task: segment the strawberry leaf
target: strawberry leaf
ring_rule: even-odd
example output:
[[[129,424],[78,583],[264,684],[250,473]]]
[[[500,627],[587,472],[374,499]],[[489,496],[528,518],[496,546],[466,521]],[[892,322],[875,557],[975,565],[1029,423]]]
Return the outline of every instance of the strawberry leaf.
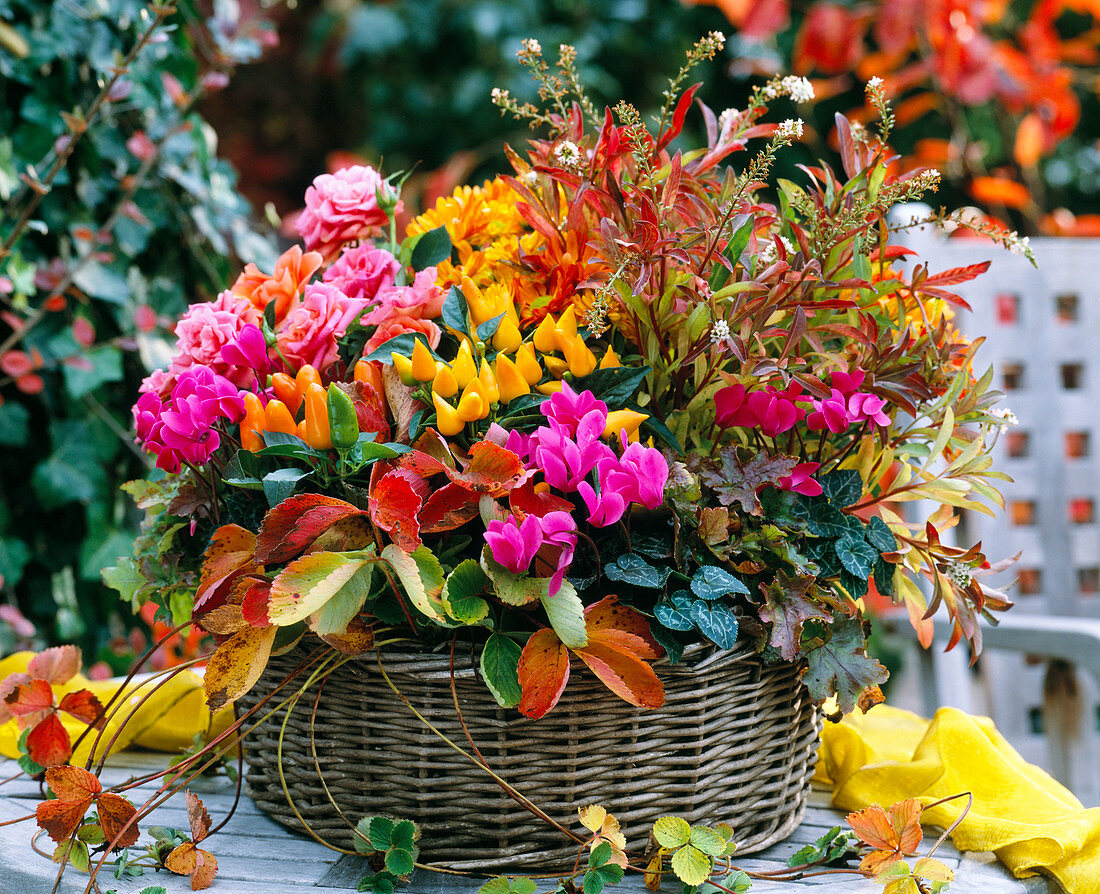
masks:
[[[544,628],[531,635],[522,651],[518,667],[518,678],[522,693],[518,708],[526,716],[536,719],[543,716],[557,704],[568,680],[569,674],[569,653],[552,628]]]

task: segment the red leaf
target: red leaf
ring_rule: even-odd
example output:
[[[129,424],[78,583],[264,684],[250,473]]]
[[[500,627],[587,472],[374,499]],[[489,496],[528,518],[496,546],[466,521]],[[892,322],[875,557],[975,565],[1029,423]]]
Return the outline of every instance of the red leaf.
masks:
[[[657,151],[664,149],[669,143],[679,135],[682,130],[685,118],[695,94],[702,85],[698,83],[688,88],[680,98],[675,109],[671,125],[660,135],[657,145]]]
[[[51,687],[45,680],[35,679],[19,685],[5,696],[7,711],[16,718],[21,730],[33,725],[46,716],[54,708],[54,695]]]
[[[371,484],[368,506],[372,521],[380,528],[388,532],[396,545],[409,553],[420,545],[420,530],[417,516],[423,504],[423,499],[414,486],[415,474],[404,470],[395,470],[384,474]]]
[[[480,495],[461,484],[452,482],[432,493],[418,515],[421,533],[434,533],[456,529],[478,516]]]
[[[83,689],[67,693],[61,698],[58,709],[92,726],[100,729],[103,725],[103,706],[95,695],[87,689]]]
[[[462,473],[451,473],[452,480],[463,485],[471,490],[497,497],[501,496],[510,491],[524,473],[524,465],[515,453],[490,441],[481,441],[473,446],[470,452],[468,463]]]
[[[36,763],[43,767],[53,767],[66,763],[72,755],[72,746],[70,736],[56,713],[51,712],[48,716],[36,725],[30,732],[26,741],[28,755]]]
[[[242,618],[254,627],[266,627],[270,625],[268,610],[271,585],[269,581],[257,580],[248,587],[243,596],[241,606]]]
[[[138,840],[139,834],[138,824],[130,821],[136,816],[137,810],[129,800],[119,795],[110,792],[100,794],[97,799],[97,810],[104,835],[107,843],[115,842],[112,851],[131,846]]]
[[[201,580],[196,593],[194,609],[212,608],[224,603],[236,578],[240,575],[255,568],[256,535],[235,523],[220,526],[215,532],[204,554]]]
[[[1006,178],[986,176],[974,178],[969,188],[971,195],[978,201],[986,205],[999,205],[1007,208],[1020,209],[1026,207],[1032,200],[1030,192],[1025,185]]]
[[[36,809],[36,818],[39,826],[44,829],[53,840],[60,843],[68,838],[77,827],[94,800],[102,790],[99,780],[92,774],[81,768],[69,766],[47,768],[44,779],[57,798],[40,803]]]
[[[19,686],[31,682],[31,677],[27,674],[19,672],[10,675],[0,682],[0,724],[8,722],[14,715],[11,711],[6,698],[13,693]]]
[[[299,555],[322,533],[338,521],[351,516],[362,514],[361,510],[350,504],[334,498],[312,493],[291,496],[266,514],[256,540],[255,557],[256,564],[280,564]]]
[[[590,638],[595,635],[627,634],[631,640],[620,639],[624,649],[629,643],[629,650],[640,659],[656,659],[664,656],[664,650],[652,636],[649,624],[645,617],[635,610],[619,603],[617,595],[611,594],[585,609],[585,625]]]
[[[43,680],[52,685],[56,685],[66,683],[79,672],[82,662],[81,650],[77,647],[72,645],[64,645],[46,649],[34,656],[28,664],[27,671],[31,677]]]
[[[631,704],[640,707],[655,708],[663,705],[665,698],[663,685],[650,665],[629,652],[621,651],[613,646],[613,632],[589,634],[589,645],[573,651],[611,691]]]
[[[569,678],[569,653],[552,628],[544,628],[532,634],[523,648],[518,665],[518,677],[522,693],[518,709],[526,716],[536,719],[542,717],[556,705]]]
[[[989,269],[991,262],[985,261],[964,267],[954,268],[929,276],[921,282],[921,287],[953,285],[970,281],[983,274]]]

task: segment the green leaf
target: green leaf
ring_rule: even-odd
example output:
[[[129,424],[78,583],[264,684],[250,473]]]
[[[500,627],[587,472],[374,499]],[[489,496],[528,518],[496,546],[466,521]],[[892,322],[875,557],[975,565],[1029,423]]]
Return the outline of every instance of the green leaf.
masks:
[[[489,584],[489,579],[475,559],[466,559],[457,566],[448,577],[442,592],[442,598],[444,609],[448,616],[464,624],[476,624],[487,616],[489,608],[488,603],[479,594],[485,591]]]
[[[667,816],[657,819],[653,826],[653,835],[659,845],[663,847],[674,848],[682,847],[690,841],[691,827],[682,817]]]
[[[509,878],[502,876],[498,876],[487,881],[478,889],[477,894],[537,894],[537,885],[535,881],[526,877]]]
[[[519,704],[522,694],[518,679],[518,665],[522,650],[518,643],[508,637],[498,633],[492,633],[483,647],[480,659],[481,674],[488,688],[498,703],[504,708],[512,708]]]
[[[895,577],[898,569],[898,565],[888,562],[880,556],[876,562],[874,570],[874,577],[876,588],[881,595],[892,597],[896,594],[896,586]]]
[[[551,625],[563,644],[570,648],[582,648],[588,643],[582,602],[572,584],[567,580],[563,580],[559,591],[553,596],[548,595],[540,599]]]
[[[697,600],[693,599],[688,591],[680,590],[655,605],[654,612],[656,619],[665,627],[669,629],[684,632],[695,629],[696,625],[691,613],[691,607]]]
[[[395,822],[387,817],[374,817],[360,821],[360,825],[367,822],[368,838],[374,850],[383,852],[392,847]]]
[[[596,868],[604,865],[611,859],[612,853],[611,843],[605,840],[599,843],[595,848],[590,851],[588,862],[590,868]]]
[[[609,580],[618,581],[642,588],[657,589],[662,588],[672,570],[666,567],[657,568],[648,563],[643,557],[634,553],[621,554],[604,566],[604,573]]]
[[[444,226],[440,226],[421,235],[416,242],[411,254],[410,263],[414,270],[419,271],[438,264],[451,256],[452,244],[449,234]]]
[[[469,313],[465,298],[458,286],[452,285],[444,300],[441,315],[443,322],[450,328],[464,334],[469,334]]]
[[[695,572],[690,583],[691,590],[697,597],[707,600],[714,600],[727,595],[739,594],[748,595],[750,591],[739,579],[722,568],[717,566],[708,565],[702,567]]]
[[[359,438],[348,453],[347,460],[352,466],[359,468],[380,459],[391,459],[411,450],[410,446],[392,443],[379,443],[374,440],[374,433],[366,432],[360,434]]]
[[[671,867],[676,876],[685,884],[693,886],[702,884],[708,879],[713,868],[713,860],[694,846],[689,844],[682,847],[673,854],[671,861]]]
[[[841,714],[853,711],[860,693],[867,687],[883,683],[889,675],[885,667],[865,654],[865,641],[860,620],[837,614],[829,627],[830,639],[818,648],[808,649],[806,654],[808,667],[803,679],[813,699],[820,701],[836,693]]]
[[[881,553],[892,552],[897,549],[897,543],[895,535],[881,518],[874,516],[868,522],[864,532],[867,540]]]
[[[858,502],[862,495],[863,485],[859,472],[851,469],[843,469],[830,472],[817,478],[823,489],[823,494],[832,504],[841,509]]]
[[[242,449],[236,451],[223,471],[223,480],[229,485],[246,489],[263,490],[263,485],[260,476],[260,465],[254,453]]]
[[[506,314],[502,313],[478,325],[476,332],[478,338],[482,341],[487,341],[493,337],[497,331],[505,315]]]
[[[481,566],[492,581],[495,595],[508,605],[521,606],[549,596],[550,578],[533,577],[527,574],[516,574],[498,563],[493,559],[488,545],[483,550]]]
[[[53,862],[60,863],[67,861],[79,872],[88,872],[90,868],[90,858],[87,844],[80,840],[65,840],[56,847],[53,856]]]
[[[58,436],[54,441],[58,446],[48,458],[36,466],[31,482],[36,498],[44,509],[53,509],[72,501],[91,502],[106,488],[107,481],[104,458],[98,454],[96,445],[90,436],[89,426],[65,426],[57,432]]]
[[[272,584],[268,614],[273,625],[284,627],[303,621],[315,612],[319,612],[372,558],[369,553],[315,552],[297,559],[289,564],[277,575]],[[347,598],[352,599],[358,591],[353,589]]]
[[[7,446],[22,446],[27,442],[28,434],[29,412],[25,406],[12,400],[6,400],[0,407],[0,445]]]
[[[396,883],[400,880],[392,873],[383,870],[371,876],[365,876],[360,879],[357,890],[361,892],[373,892],[373,894],[394,894]]]
[[[408,850],[400,847],[393,847],[386,851],[384,861],[387,870],[397,876],[406,876],[412,873],[415,867],[413,854]]]
[[[736,614],[727,606],[721,603],[706,603],[700,599],[692,603],[691,610],[692,617],[701,632],[720,648],[725,649],[733,649],[736,643],[739,626]]]
[[[879,555],[875,548],[862,537],[843,536],[835,541],[835,550],[838,558],[845,569],[853,576],[865,581],[872,571]]]
[[[67,363],[63,365],[63,376],[66,392],[74,399],[79,399],[108,383],[118,382],[123,379],[122,356],[118,348],[108,345],[85,352],[80,356],[81,366],[74,366]]]
[[[411,356],[417,338],[414,334],[406,332],[394,337],[376,348],[368,354],[364,354],[364,359],[377,360],[386,365],[392,365],[392,353],[407,357]],[[423,342],[433,356],[436,356],[422,335],[419,340]]]
[[[693,826],[690,833],[690,844],[709,856],[714,857],[722,855],[725,849],[726,841],[717,831],[703,826]]]
[[[304,441],[294,435],[281,432],[263,432],[265,447],[254,455],[259,456],[271,456],[295,458],[307,461],[326,458],[326,454],[311,447]]]
[[[352,576],[316,613],[311,623],[312,630],[320,636],[344,633],[354,617],[358,614],[369,595],[373,564],[364,564]],[[372,545],[369,551],[374,551]]]
[[[571,386],[576,391],[588,390],[611,407],[622,406],[629,402],[637,392],[650,370],[649,366],[637,367],[622,366],[608,369],[598,369],[586,376],[578,378]]]
[[[811,534],[819,537],[834,538],[841,536],[848,530],[848,526],[845,514],[827,502],[816,502],[810,508],[807,520],[807,528]]]
[[[582,883],[582,894],[601,894],[605,885],[605,881],[599,872],[590,870],[585,872]]]
[[[11,538],[0,538],[0,576],[3,580],[5,586],[13,586],[19,583],[22,578],[24,569],[30,560],[30,550],[22,540]],[[141,578],[139,585],[144,584],[144,578]]]
[[[651,633],[664,650],[666,658],[670,665],[675,665],[679,663],[682,657],[685,644],[669,629],[661,625],[651,625]]]
[[[391,836],[391,840],[392,846],[411,851],[417,850],[414,846],[416,841],[419,837],[419,831],[415,823],[410,820],[403,819],[397,821],[394,826]]]
[[[262,480],[262,484],[265,496],[271,509],[278,506],[282,501],[292,495],[299,481],[309,476],[311,472],[305,470],[290,468],[280,468],[266,474]]]

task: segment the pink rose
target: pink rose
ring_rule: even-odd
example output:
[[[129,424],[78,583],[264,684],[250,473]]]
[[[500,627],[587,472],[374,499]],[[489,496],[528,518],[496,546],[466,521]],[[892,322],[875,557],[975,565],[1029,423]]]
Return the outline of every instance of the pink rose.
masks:
[[[433,321],[404,316],[388,318],[384,323],[378,326],[364,347],[364,356],[370,353],[393,338],[406,333],[420,333],[424,335],[433,349],[438,347],[442,334],[441,330]]]
[[[377,297],[379,303],[362,320],[363,324],[377,327],[364,351],[368,353],[395,336],[407,332],[421,332],[427,337],[431,346],[437,347],[442,334],[440,328],[431,321],[441,315],[444,295],[435,284],[436,268],[430,267],[417,273],[413,283],[408,286],[393,286],[380,292]]]
[[[349,297],[365,299],[369,302],[374,302],[381,291],[391,289],[401,266],[396,258],[387,250],[369,245],[359,245],[344,251],[332,266],[325,271],[323,280],[337,287]]]
[[[363,310],[367,302],[363,299],[352,299],[331,284],[316,283],[306,285],[302,302],[291,310],[277,333],[278,346],[287,360],[300,367],[307,364],[322,372],[338,360],[337,340],[345,334],[348,326]]]
[[[218,374],[224,376],[236,385],[243,388],[255,378],[252,370],[246,367],[232,365],[221,359],[221,349],[227,344],[236,342],[240,332],[246,321],[233,310],[224,309],[226,305],[241,300],[232,297],[227,301],[224,297],[230,293],[223,292],[217,302],[192,304],[176,325],[177,353],[167,373],[177,376],[185,370],[198,366],[205,367]]]
[[[300,214],[295,225],[308,250],[318,250],[328,263],[336,258],[344,244],[354,240],[368,238],[378,234],[389,219],[388,214],[378,206],[378,192],[388,188],[379,173],[371,167],[355,165],[342,169],[333,174],[324,174],[317,177],[306,191],[305,198],[306,207]]]

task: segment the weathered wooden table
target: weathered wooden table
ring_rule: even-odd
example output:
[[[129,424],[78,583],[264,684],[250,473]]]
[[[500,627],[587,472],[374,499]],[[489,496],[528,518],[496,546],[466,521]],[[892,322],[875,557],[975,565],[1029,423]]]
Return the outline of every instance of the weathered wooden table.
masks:
[[[211,894],[270,894],[320,889],[354,891],[364,872],[364,859],[340,855],[309,839],[292,834],[259,812],[249,798],[243,796],[234,816],[220,833],[210,839],[208,849],[216,855],[220,867]],[[50,894],[58,867],[32,849],[33,821],[0,827],[0,894]],[[1040,878],[1016,881],[991,854],[962,854],[946,841],[935,854],[956,871],[956,882],[948,889],[954,894],[1054,894],[1058,887]],[[785,866],[786,857],[833,826],[844,824],[841,814],[829,807],[826,792],[814,791],[804,822],[789,840],[736,862],[748,871],[771,870]],[[752,892],[762,894],[811,890],[825,894],[880,894],[882,888],[871,881],[847,874],[817,876],[793,882],[754,881]],[[187,878],[163,872],[148,872],[140,878],[117,880],[108,872],[100,876],[100,890],[130,894],[155,884],[174,894],[191,890]],[[31,813],[40,797],[38,784],[24,778],[0,787],[0,823]],[[403,890],[413,894],[474,894],[481,880],[418,871]],[[127,753],[112,759],[101,780],[107,786],[167,765],[166,755]],[[216,825],[233,803],[233,786],[224,778],[200,781],[191,788],[201,797]],[[142,827],[161,825],[186,830],[187,822],[182,796],[157,809]],[[88,877],[69,870],[58,890],[67,894],[83,891]],[[612,894],[638,894],[645,890],[640,877],[632,876],[608,890]],[[8,778],[18,770],[13,761],[0,761],[0,778]],[[669,878],[661,891],[680,892],[680,886]],[[40,835],[39,848],[52,851],[52,842]],[[131,792],[134,801],[143,792],[151,795],[152,787]],[[555,886],[549,881],[539,890],[550,890]],[[934,839],[928,839],[921,851],[925,852]]]

